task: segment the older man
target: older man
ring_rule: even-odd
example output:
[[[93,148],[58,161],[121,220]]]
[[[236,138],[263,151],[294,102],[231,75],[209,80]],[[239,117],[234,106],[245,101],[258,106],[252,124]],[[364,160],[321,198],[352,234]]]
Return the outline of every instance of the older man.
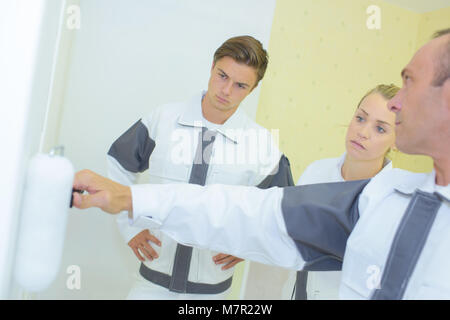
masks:
[[[450,299],[450,231],[450,61],[450,28],[436,33],[434,38],[419,50],[402,72],[403,87],[387,106],[396,113],[397,146],[402,152],[432,156],[435,170],[428,174],[418,174],[396,169],[380,174],[371,180],[311,185],[263,190],[257,188],[215,185],[209,187],[174,185],[155,186],[143,185],[124,187],[87,170],[78,172],[73,186],[89,191],[89,195],[74,195],[75,205],[80,208],[96,206],[107,212],[128,211],[130,223],[143,224],[159,228],[181,243],[210,248],[264,263],[300,270],[342,270],[340,297],[346,299]]]

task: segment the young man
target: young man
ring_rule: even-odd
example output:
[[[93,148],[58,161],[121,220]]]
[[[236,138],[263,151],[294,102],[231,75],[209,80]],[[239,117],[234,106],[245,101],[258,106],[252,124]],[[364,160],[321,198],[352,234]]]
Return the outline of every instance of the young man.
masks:
[[[396,96],[388,102],[388,108],[396,113],[396,146],[405,153],[430,155],[434,161],[434,170],[428,174],[417,174],[398,169],[387,171],[369,180],[330,183],[264,190],[246,187],[213,186],[205,188],[194,186],[121,186],[86,169],[76,174],[74,187],[89,191],[90,195],[74,194],[75,206],[82,208],[96,206],[109,213],[127,210],[132,221],[145,222],[162,230],[182,242],[214,249],[261,262],[299,270],[343,270],[339,298],[348,299],[450,299],[450,232],[450,110],[450,28],[436,33],[435,38],[419,49],[410,62],[402,71],[403,86]],[[176,193],[187,194],[187,200],[177,198]]]
[[[174,183],[247,185],[265,187],[294,185],[288,161],[279,151],[269,132],[248,118],[239,108],[240,103],[249,95],[263,77],[268,63],[268,57],[260,42],[249,36],[230,38],[215,52],[207,91],[197,95],[186,102],[169,104],[158,107],[131,127],[113,143],[108,153],[109,178],[127,185],[135,184],[138,174],[148,169],[149,183],[158,184]],[[141,263],[137,280],[127,299],[224,299],[231,285],[234,266],[243,259],[234,256],[205,249],[201,250],[177,243],[170,237],[156,229],[129,225],[127,213],[122,213],[117,220],[122,235]]]

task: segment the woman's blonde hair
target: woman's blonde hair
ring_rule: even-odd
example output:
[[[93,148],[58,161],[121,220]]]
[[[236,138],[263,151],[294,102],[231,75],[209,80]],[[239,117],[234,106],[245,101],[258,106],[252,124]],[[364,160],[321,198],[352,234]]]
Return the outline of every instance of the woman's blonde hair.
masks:
[[[387,100],[389,100],[393,98],[397,93],[400,89],[400,88],[393,84],[387,85],[383,84],[379,84],[374,88],[367,92],[362,98],[358,104],[357,108],[359,108],[361,103],[365,98],[371,94],[376,93],[380,94],[382,96]]]

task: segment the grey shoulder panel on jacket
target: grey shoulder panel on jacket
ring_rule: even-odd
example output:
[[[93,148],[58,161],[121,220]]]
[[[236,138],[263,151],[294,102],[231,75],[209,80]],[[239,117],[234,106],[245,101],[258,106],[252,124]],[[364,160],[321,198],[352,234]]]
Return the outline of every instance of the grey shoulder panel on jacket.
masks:
[[[155,141],[150,138],[147,127],[139,120],[117,139],[111,146],[107,154],[114,158],[128,171],[136,173],[145,171],[149,166],[149,158],[156,145]]]
[[[267,189],[273,187],[281,187],[294,186],[295,184],[293,180],[292,174],[290,166],[290,163],[288,159],[285,155],[282,155],[279,162],[277,167],[273,174],[267,176],[257,187],[263,189]]]
[[[285,188],[282,201],[282,212],[288,234],[294,241],[305,262],[304,270],[341,270],[347,241],[350,234],[359,218],[358,205],[359,196],[370,180],[352,181],[306,185]]]

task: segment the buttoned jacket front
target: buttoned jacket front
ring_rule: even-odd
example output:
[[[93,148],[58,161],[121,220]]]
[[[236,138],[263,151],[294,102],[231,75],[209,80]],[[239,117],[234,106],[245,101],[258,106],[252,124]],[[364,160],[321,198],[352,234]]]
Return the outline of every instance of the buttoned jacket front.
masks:
[[[137,182],[155,184],[176,184],[189,182],[198,144],[202,138],[202,129],[205,125],[201,109],[202,95],[199,94],[188,102],[168,104],[159,107],[135,124],[113,143],[108,154],[108,169],[110,178],[128,186]],[[280,152],[274,139],[268,131],[251,120],[238,108],[235,112],[225,123],[214,130],[208,131],[203,135],[203,140],[209,140],[214,136],[205,184],[218,184],[256,186],[264,188],[279,185],[293,184],[288,161]],[[215,265],[212,258],[218,251],[194,248],[189,269],[188,281],[198,283],[215,284],[230,278],[235,270],[221,270],[222,265]],[[171,276],[174,266],[174,258],[177,246],[177,242],[160,230],[150,228],[150,232],[161,241],[162,247],[151,244],[160,258],[144,262],[146,267]],[[127,242],[144,229],[141,227],[129,226],[126,213],[121,213],[117,220],[121,234]],[[183,198],[187,195],[179,193],[175,198]],[[145,171],[144,175],[138,178],[138,174]],[[218,207],[227,204],[217,203]],[[245,226],[236,225],[237,229]]]

